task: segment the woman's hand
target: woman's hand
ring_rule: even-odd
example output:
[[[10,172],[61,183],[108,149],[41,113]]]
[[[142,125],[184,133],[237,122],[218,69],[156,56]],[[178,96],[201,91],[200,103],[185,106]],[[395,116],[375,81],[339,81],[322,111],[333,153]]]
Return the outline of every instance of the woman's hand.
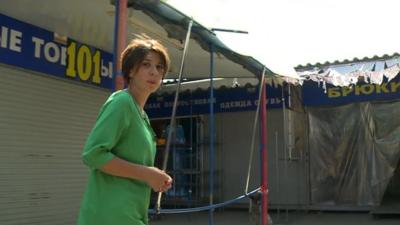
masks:
[[[159,169],[155,167],[148,167],[148,175],[146,181],[151,188],[156,192],[165,192],[172,187],[172,179],[166,172]]]

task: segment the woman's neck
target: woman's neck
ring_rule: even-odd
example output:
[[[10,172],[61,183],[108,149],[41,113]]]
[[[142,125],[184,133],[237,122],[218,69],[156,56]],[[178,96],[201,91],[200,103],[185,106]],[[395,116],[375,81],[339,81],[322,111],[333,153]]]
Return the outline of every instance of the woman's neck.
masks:
[[[130,87],[128,87],[128,89],[129,93],[133,96],[136,101],[141,109],[143,110],[145,104],[149,96],[149,95],[144,94],[137,90],[137,89]]]

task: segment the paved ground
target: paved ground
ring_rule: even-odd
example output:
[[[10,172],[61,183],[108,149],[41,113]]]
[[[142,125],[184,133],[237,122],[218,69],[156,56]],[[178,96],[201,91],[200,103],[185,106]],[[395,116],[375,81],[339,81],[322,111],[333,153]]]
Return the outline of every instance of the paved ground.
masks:
[[[287,214],[280,211],[279,215],[275,212],[270,213],[274,224],[291,225],[400,225],[400,216],[384,217],[375,217],[368,213],[340,212],[323,212],[319,211],[303,212],[296,212],[292,211]],[[200,213],[178,214],[161,215],[161,218],[151,220],[150,225],[208,225],[209,221],[208,212],[202,212]],[[214,212],[214,220],[213,225],[257,225],[246,210],[235,210],[227,210]]]

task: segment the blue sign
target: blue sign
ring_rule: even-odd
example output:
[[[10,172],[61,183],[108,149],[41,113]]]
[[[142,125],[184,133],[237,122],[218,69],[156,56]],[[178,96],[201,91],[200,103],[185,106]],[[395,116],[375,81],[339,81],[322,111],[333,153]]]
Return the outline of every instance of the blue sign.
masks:
[[[347,87],[338,87],[331,85],[327,84],[326,91],[319,85],[315,82],[309,81],[305,82],[303,86],[303,97],[304,105],[312,106],[321,105],[335,105],[346,104],[354,102],[360,102],[365,101],[378,100],[393,99],[400,98],[400,76],[398,76],[389,82],[385,81],[381,84],[361,83]]]
[[[112,86],[112,54],[103,51],[81,43],[71,39],[60,40],[55,33],[46,30],[14,19],[4,15],[0,14],[0,62],[11,65],[68,79],[75,80],[110,89]]]
[[[214,102],[214,113],[246,111],[256,110],[258,103],[258,87],[243,87],[241,88],[223,88],[215,90],[213,102]],[[177,116],[209,114],[210,95],[209,91],[201,90],[197,90],[192,92],[187,91],[187,92],[180,93],[177,109]],[[151,96],[147,102],[145,109],[150,118],[155,118],[170,117],[172,113],[172,109],[174,101],[175,94],[170,94],[166,95]],[[282,108],[282,88],[280,87],[276,88],[271,86],[267,86],[267,108]]]

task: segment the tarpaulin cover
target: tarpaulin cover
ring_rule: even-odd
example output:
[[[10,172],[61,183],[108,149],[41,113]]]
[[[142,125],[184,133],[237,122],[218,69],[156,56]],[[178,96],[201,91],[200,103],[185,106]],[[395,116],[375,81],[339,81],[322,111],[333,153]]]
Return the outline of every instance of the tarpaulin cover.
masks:
[[[315,205],[356,206],[372,206],[379,205],[389,182],[395,170],[400,157],[400,115],[398,111],[400,107],[400,101],[382,101],[378,102],[364,102],[332,107],[308,107],[309,125],[310,171],[311,203]]]

